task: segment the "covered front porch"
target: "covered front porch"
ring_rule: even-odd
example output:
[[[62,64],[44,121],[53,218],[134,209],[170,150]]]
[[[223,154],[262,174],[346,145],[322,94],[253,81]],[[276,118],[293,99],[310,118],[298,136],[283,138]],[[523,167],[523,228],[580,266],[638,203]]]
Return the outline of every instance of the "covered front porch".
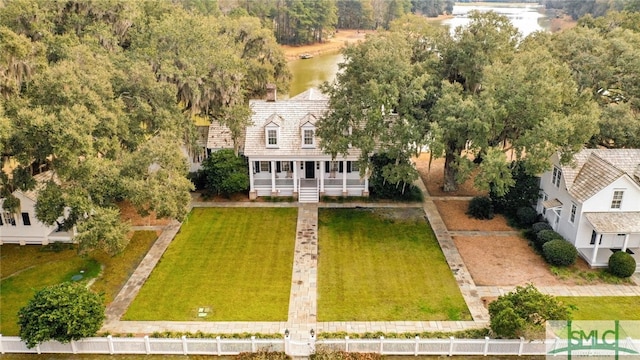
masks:
[[[630,254],[636,261],[637,267],[636,271],[640,270],[640,212],[592,212],[583,214],[593,229],[591,235],[588,246],[577,246],[580,256],[584,258],[591,267],[607,267],[609,258],[614,253],[618,251],[624,251]]]
[[[312,195],[317,200],[321,196],[368,196],[368,177],[361,178],[356,160],[342,160],[338,161],[328,160],[256,160],[250,159],[250,198],[254,199],[259,196],[291,196],[302,200],[302,193],[308,196]]]

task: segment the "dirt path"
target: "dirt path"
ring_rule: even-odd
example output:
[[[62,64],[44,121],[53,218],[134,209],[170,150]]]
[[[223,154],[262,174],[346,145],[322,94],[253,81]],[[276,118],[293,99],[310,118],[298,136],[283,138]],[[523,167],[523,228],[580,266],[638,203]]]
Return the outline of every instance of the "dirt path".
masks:
[[[297,60],[301,54],[306,54],[317,55],[329,52],[334,52],[340,50],[348,44],[352,44],[365,40],[366,34],[370,34],[376,32],[371,30],[346,30],[342,29],[338,31],[326,41],[322,43],[300,46],[281,45],[286,57],[287,61]]]

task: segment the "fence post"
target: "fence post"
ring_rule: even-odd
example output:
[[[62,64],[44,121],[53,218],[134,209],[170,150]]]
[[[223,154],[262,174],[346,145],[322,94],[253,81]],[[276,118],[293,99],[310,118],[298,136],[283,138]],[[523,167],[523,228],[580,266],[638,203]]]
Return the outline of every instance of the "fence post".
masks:
[[[379,351],[380,355],[383,355],[384,338],[384,337],[385,336],[380,336],[380,344]]]
[[[77,352],[76,345],[74,340],[72,340],[70,341],[71,349],[73,354],[77,354]]]
[[[345,336],[345,352],[349,352],[349,336]]]
[[[483,356],[487,356],[488,352],[489,342],[489,337],[485,336],[485,343],[484,347]]]
[[[416,336],[415,339],[416,342],[415,343],[414,356],[418,356],[419,348],[419,343],[420,337],[418,336]]]
[[[518,353],[518,356],[521,356],[523,351],[524,341],[525,339],[522,337],[520,337],[520,341]]]
[[[149,337],[150,336],[146,335],[144,337],[145,346],[145,350],[147,355],[151,354],[151,349]]]
[[[453,354],[454,341],[454,337],[452,336],[451,335],[450,339],[449,356],[452,356]]]
[[[107,338],[109,350],[110,355],[113,355],[115,353],[114,348],[112,337],[112,335],[108,335]]]
[[[188,350],[186,338],[186,335],[182,335],[181,339],[182,341],[183,355],[188,355]]]
[[[218,336],[216,337],[217,351],[217,355],[220,356],[221,356],[221,340],[220,336]]]
[[[5,354],[4,348],[3,345],[3,341],[1,333],[0,336],[0,354]]]
[[[254,353],[257,351],[256,346],[255,340],[255,336],[251,336],[251,352]]]
[[[37,344],[36,346],[37,354],[41,354],[40,344]]]
[[[286,355],[290,355],[290,335],[287,333],[284,338],[284,350]]]

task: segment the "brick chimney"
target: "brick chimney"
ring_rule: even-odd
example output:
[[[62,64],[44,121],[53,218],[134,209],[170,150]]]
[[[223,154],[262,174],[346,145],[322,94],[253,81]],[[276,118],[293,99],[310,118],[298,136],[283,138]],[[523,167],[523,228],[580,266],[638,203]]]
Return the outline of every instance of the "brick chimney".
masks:
[[[276,85],[274,84],[267,84],[266,87],[266,101],[271,102],[275,102],[276,100]]]

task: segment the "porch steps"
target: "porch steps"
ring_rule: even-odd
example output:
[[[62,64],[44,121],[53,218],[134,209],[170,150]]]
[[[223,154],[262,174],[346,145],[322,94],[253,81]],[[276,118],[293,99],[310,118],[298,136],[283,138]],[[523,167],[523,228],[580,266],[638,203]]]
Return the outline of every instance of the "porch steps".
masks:
[[[319,193],[317,188],[315,187],[302,187],[299,189],[298,200],[301,203],[318,203],[319,201]]]

